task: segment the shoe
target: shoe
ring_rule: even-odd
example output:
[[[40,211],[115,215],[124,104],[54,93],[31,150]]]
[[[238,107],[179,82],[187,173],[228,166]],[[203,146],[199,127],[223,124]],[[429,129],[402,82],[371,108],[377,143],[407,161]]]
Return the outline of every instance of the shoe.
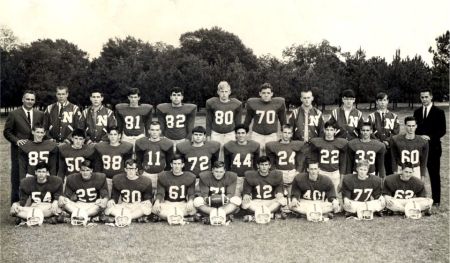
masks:
[[[195,220],[194,216],[185,216],[184,218],[184,222],[195,222]]]
[[[275,213],[274,215],[274,219],[279,219],[284,220],[288,217],[287,214],[288,213],[282,212],[278,213]]]
[[[346,211],[344,214],[344,216],[347,218],[354,217],[357,216],[353,213],[349,212]]]
[[[234,220],[234,216],[231,214],[230,214],[226,216],[226,221],[229,222],[227,221],[233,222]]]
[[[198,213],[197,212],[194,216],[194,222],[202,222],[204,216],[202,214]]]
[[[388,210],[385,211],[385,215],[388,216],[393,216],[394,214],[394,212],[393,211],[388,209]]]
[[[253,222],[255,220],[254,216],[250,215],[246,215],[243,217],[243,221],[246,222]]]
[[[42,222],[49,224],[56,224],[58,223],[58,219],[57,216],[52,216],[50,217],[44,218],[44,221]]]
[[[26,221],[25,220],[21,218],[17,218],[19,217],[15,218],[15,220],[14,224],[17,226],[23,224],[21,223]]]
[[[149,218],[151,222],[155,223],[161,221],[161,220],[159,216],[155,214],[151,214],[150,216],[149,214]]]
[[[432,214],[431,208],[424,211],[424,216],[432,216],[433,212]]]
[[[115,222],[115,218],[111,216],[103,215],[100,218],[100,220],[106,224],[107,223],[112,224],[110,223],[114,224]]]
[[[383,211],[378,211],[374,212],[375,215],[382,218],[383,216],[384,218],[384,214]]]
[[[201,221],[203,224],[208,225],[210,224],[210,218],[206,216],[202,218]]]
[[[71,221],[70,215],[64,211],[62,211],[59,215],[55,216],[57,221],[57,223],[70,223]]]
[[[94,216],[96,217],[92,217],[90,220],[90,222],[94,223],[98,223],[102,221],[100,221],[100,216]]]
[[[332,220],[333,218],[334,220],[334,214],[332,213],[327,213],[327,215],[326,215],[328,219]]]
[[[15,211],[17,207],[20,207],[18,203],[13,203],[10,210],[10,215],[12,216],[16,215]]]
[[[137,220],[138,223],[149,223],[150,221],[148,217],[149,216],[144,215],[144,216],[139,217]]]

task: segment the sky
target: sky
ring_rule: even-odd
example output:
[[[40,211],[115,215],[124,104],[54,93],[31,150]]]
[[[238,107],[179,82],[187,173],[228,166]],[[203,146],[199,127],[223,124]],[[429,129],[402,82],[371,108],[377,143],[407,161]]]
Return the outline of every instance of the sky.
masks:
[[[428,53],[428,48],[435,45],[435,38],[450,29],[450,0],[425,0],[342,0],[338,1],[328,0],[246,0],[80,0],[76,1],[62,0],[0,0],[0,24],[9,27],[22,43],[29,43],[38,39],[66,39],[88,53],[90,58],[98,57],[104,44],[110,38],[116,37],[123,38],[129,35],[151,43],[162,42],[178,47],[181,34],[191,31],[216,26],[235,34],[258,56],[268,54],[282,59],[282,51],[287,47],[294,45],[318,44],[325,39],[332,45],[341,47],[342,51],[353,53],[361,47],[368,57],[379,56],[391,61],[396,49],[401,49],[401,57],[420,55],[431,66],[432,55]]]

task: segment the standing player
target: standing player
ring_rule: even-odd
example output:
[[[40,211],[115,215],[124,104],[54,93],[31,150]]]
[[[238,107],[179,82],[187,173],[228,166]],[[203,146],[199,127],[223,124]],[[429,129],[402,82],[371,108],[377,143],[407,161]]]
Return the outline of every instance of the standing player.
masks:
[[[430,211],[433,201],[431,198],[426,198],[424,183],[419,179],[413,176],[413,166],[411,162],[407,162],[402,165],[402,171],[398,174],[389,175],[384,182],[384,197],[386,201],[386,208],[394,212],[402,212],[408,214],[405,210],[407,208],[416,206],[419,211],[426,211],[426,215],[431,215]]]
[[[252,140],[248,140],[248,128],[241,124],[235,127],[235,136],[236,140],[230,141],[224,145],[224,158],[225,168],[227,171],[231,171],[237,174],[237,187],[236,192],[240,195],[243,189],[244,176],[245,172],[251,170],[256,169],[256,162],[259,157],[260,148],[260,144]]]
[[[114,176],[111,198],[107,204],[107,208],[105,211],[105,215],[115,217],[115,225],[121,227],[131,224],[131,220],[138,219],[138,222],[148,222],[147,217],[151,214],[152,208],[152,184],[150,179],[139,176],[136,161],[132,159],[125,160],[125,173],[121,173]]]
[[[52,104],[47,107],[44,113],[44,127],[48,132],[48,136],[53,140],[59,144],[63,143],[70,144],[71,135],[74,130],[79,127],[79,123],[81,120],[81,112],[78,106],[73,104],[68,101],[69,89],[67,86],[56,86],[56,92],[57,102]]]
[[[175,154],[171,162],[172,171],[163,171],[158,176],[158,184],[156,198],[153,209],[153,212],[162,219],[167,220],[171,224],[183,224],[185,215],[194,215],[196,211],[193,201],[195,196],[195,175],[190,172],[184,171],[183,170],[185,163],[183,156]]]
[[[170,97],[171,103],[164,103],[157,105],[156,114],[160,123],[161,123],[162,133],[164,136],[173,141],[174,145],[174,150],[176,150],[176,144],[191,138],[192,132],[194,125],[196,114],[197,106],[193,104],[182,103],[184,97],[182,89],[178,87],[174,87],[170,92]]]
[[[243,192],[242,208],[250,211],[255,212],[255,220],[259,223],[268,223],[273,216],[272,214],[279,210],[280,207],[287,205],[286,200],[283,195],[283,183],[282,172],[275,170],[270,170],[271,166],[270,159],[266,156],[261,156],[257,161],[257,171],[253,170],[245,172],[245,176]],[[250,221],[251,217],[247,217],[246,221]]]
[[[154,192],[156,192],[157,182],[157,175],[165,169],[170,166],[170,160],[173,153],[173,143],[168,139],[164,137],[161,137],[161,126],[159,122],[155,121],[150,123],[149,129],[150,137],[148,138],[146,137],[138,139],[135,146],[136,155],[138,167],[143,176],[149,177],[151,179]]]
[[[46,134],[46,132],[42,125],[38,124],[33,127],[32,131],[33,137],[33,141],[28,141],[24,144],[19,147],[19,156],[20,178],[22,179],[28,176],[33,176],[35,171],[35,167],[39,162],[43,161],[49,165],[49,173],[55,176],[57,172],[58,148],[56,143],[50,140],[43,140]]]
[[[384,164],[384,155],[386,151],[384,144],[377,140],[371,140],[372,130],[372,125],[368,122],[364,122],[361,127],[360,133],[361,135],[361,139],[357,138],[352,140],[348,143],[348,164],[349,166],[347,170],[348,173],[356,172],[356,167],[357,163],[361,160],[369,160],[369,174],[381,176],[379,177],[384,178],[386,174]]]
[[[82,111],[82,119],[80,127],[86,131],[87,144],[96,143],[107,140],[107,129],[117,125],[115,117],[112,110],[102,105],[103,100],[104,98],[101,92],[97,90],[91,92],[90,98],[92,105]]]
[[[136,140],[144,137],[148,134],[148,130],[149,124],[152,120],[152,105],[146,104],[138,104],[141,98],[139,89],[135,88],[130,88],[128,94],[129,104],[123,103],[117,104],[115,108],[116,110],[117,125],[122,135],[122,141],[131,143],[134,145]]]
[[[61,210],[59,207],[58,202],[63,192],[63,182],[59,177],[50,175],[48,165],[44,162],[39,162],[36,166],[36,176],[24,178],[20,184],[20,201],[13,203],[10,211],[11,215],[28,221],[27,225],[41,225],[44,217],[47,218],[52,217],[51,223],[56,223],[56,216],[60,214]]]
[[[237,175],[234,173],[229,171],[225,171],[225,166],[223,162],[218,161],[213,164],[212,171],[207,171],[200,173],[200,195],[194,199],[194,206],[202,213],[208,215],[209,222],[212,224],[225,224],[226,220],[226,216],[235,212],[242,202],[241,198],[236,195],[236,187]]]
[[[312,104],[314,97],[311,90],[302,90],[300,99],[303,104],[298,108],[293,111],[291,116],[289,120],[290,125],[293,127],[294,134],[294,138],[301,141],[308,142],[312,138],[318,137],[322,134],[323,130],[323,123],[322,112],[313,106]]]
[[[286,107],[284,98],[278,97],[273,98],[273,88],[269,83],[265,83],[260,86],[259,94],[260,98],[251,98],[247,100],[247,105],[246,107],[247,111],[244,123],[245,127],[249,127],[253,120],[251,139],[261,144],[260,148],[261,154],[265,153],[265,144],[270,141],[276,141],[278,138],[277,134],[278,126],[278,122],[282,125],[286,124]]]
[[[386,174],[392,174],[392,158],[391,154],[390,147],[391,140],[393,136],[399,134],[400,128],[400,124],[398,119],[398,115],[392,112],[387,109],[389,102],[388,96],[385,92],[381,92],[377,94],[376,101],[377,111],[372,113],[368,115],[368,121],[372,124],[373,130],[373,136],[386,145],[386,150],[384,163]]]
[[[205,141],[206,137],[206,132],[205,128],[201,126],[196,126],[192,131],[192,142],[187,141],[177,144],[177,153],[181,154],[187,162],[187,170],[195,174],[198,179],[200,172],[204,171],[211,170],[212,163],[218,160],[220,147],[219,143],[215,141]]]
[[[102,142],[95,145],[96,157],[96,171],[106,174],[108,185],[108,189],[111,194],[111,188],[112,178],[117,174],[124,172],[125,164],[125,160],[126,160],[132,157],[133,149],[133,144],[126,142],[120,142],[120,136],[119,131],[117,127],[110,127],[107,132],[108,136],[109,142]]]
[[[83,160],[81,164],[80,172],[69,175],[65,186],[64,195],[65,195],[60,202],[65,210],[71,214],[72,219],[78,215],[86,215],[86,218],[79,218],[82,220],[71,220],[73,225],[81,224],[85,225],[90,218],[97,216],[100,212],[106,208],[109,195],[107,187],[106,176],[102,173],[97,173],[93,172],[93,163],[89,160]]]
[[[357,214],[358,219],[373,219],[373,212],[376,212],[380,216],[384,216],[381,212],[385,206],[385,201],[382,195],[382,186],[381,179],[376,176],[368,174],[369,168],[369,162],[366,160],[362,160],[357,163],[357,175],[353,174],[346,174],[342,183],[342,192],[344,203],[343,207],[346,212],[347,217]]]
[[[306,215],[308,220],[315,221],[321,221],[321,216],[314,218],[314,212],[318,212],[321,214],[328,214],[328,218],[332,219],[334,215],[329,213],[338,213],[340,210],[339,202],[336,197],[335,187],[329,177],[325,176],[319,174],[319,165],[317,161],[312,160],[308,162],[307,173],[298,174],[295,178],[292,185],[292,191],[290,207],[291,210],[300,214]]]
[[[58,176],[63,180],[70,174],[80,172],[81,164],[84,161],[88,159],[93,161],[95,152],[94,145],[85,145],[85,132],[80,129],[75,129],[72,134],[72,144],[64,144],[59,147]]]
[[[426,175],[426,168],[429,150],[429,146],[427,141],[421,137],[416,135],[415,132],[417,128],[416,121],[413,116],[409,116],[405,118],[405,128],[406,134],[400,134],[393,137],[392,140],[391,150],[392,156],[392,167],[393,171],[400,171],[402,165],[406,162],[411,162],[414,168],[413,169],[414,175],[418,178],[423,180]]]
[[[363,120],[362,116],[362,112],[354,107],[355,97],[354,90],[348,89],[343,91],[342,96],[342,100],[343,104],[342,107],[334,109],[330,120],[337,128],[337,133],[336,137],[343,138],[350,140],[354,139],[359,137],[359,130],[361,127]]]

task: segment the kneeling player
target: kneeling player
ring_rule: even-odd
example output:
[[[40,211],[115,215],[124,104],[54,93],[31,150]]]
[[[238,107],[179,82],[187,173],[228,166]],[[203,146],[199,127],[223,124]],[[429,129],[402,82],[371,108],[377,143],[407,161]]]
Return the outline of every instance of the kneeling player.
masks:
[[[340,207],[339,202],[336,198],[335,188],[331,180],[328,176],[320,175],[319,172],[319,165],[317,161],[310,160],[307,169],[307,173],[298,174],[295,178],[292,185],[292,191],[290,207],[291,210],[300,214],[306,215],[308,221],[315,221],[313,222],[323,221],[323,214],[327,214],[329,219],[333,218],[332,212],[337,213],[340,211]]]
[[[175,154],[171,162],[172,171],[164,171],[158,174],[157,190],[156,195],[156,200],[154,204],[153,211],[160,218],[168,221],[170,225],[184,224],[184,217],[187,215],[195,215],[196,210],[193,203],[195,191],[195,182],[196,176],[192,173],[187,171],[183,171],[185,161],[182,155]]]
[[[50,176],[48,163],[40,162],[35,167],[35,176],[24,178],[20,184],[20,201],[12,204],[11,211],[10,210],[11,215],[19,218],[25,220],[28,226],[36,225],[40,225],[44,222],[44,217],[50,219],[46,222],[53,223],[57,223],[57,217],[61,212],[58,202],[63,192],[63,182],[58,176]]]
[[[285,206],[287,202],[283,195],[283,177],[281,172],[276,170],[270,170],[271,165],[270,160],[267,156],[260,156],[257,162],[257,171],[252,170],[245,172],[245,177],[243,189],[243,195],[242,208],[247,209],[255,213],[255,221],[258,223],[268,223],[275,212],[279,210],[280,206]],[[251,216],[244,219],[246,221],[253,221]]]
[[[356,168],[357,174],[349,174],[345,175],[342,185],[342,191],[344,202],[343,206],[347,217],[357,214],[358,219],[370,220],[373,219],[373,213],[377,211],[377,215],[382,216],[381,212],[385,206],[385,200],[381,194],[382,192],[381,179],[377,176],[368,174],[370,164],[368,160],[364,159],[358,162]]]
[[[414,172],[414,168],[413,164],[409,162],[405,162],[402,166],[402,172],[398,174],[394,174],[387,177],[384,182],[384,197],[386,201],[386,208],[393,212],[400,212],[405,213],[405,216],[409,218],[418,219],[422,217],[422,211],[425,211],[425,215],[432,215],[430,210],[434,200],[430,198],[426,198],[426,194],[423,181],[413,176]]]
[[[115,217],[115,222],[116,226],[121,227],[128,226],[131,222],[131,220],[138,219],[138,222],[148,222],[147,217],[151,214],[152,206],[151,197],[152,199],[152,184],[150,179],[139,175],[137,171],[137,162],[133,159],[128,159],[125,163],[125,173],[121,173],[114,176],[112,182],[112,199],[108,201],[106,210],[105,211],[105,215],[111,216]]]
[[[213,165],[212,171],[205,171],[200,173],[200,180],[199,184],[200,190],[200,195],[194,199],[194,205],[200,212],[209,216],[209,222],[213,225],[222,225],[226,223],[226,216],[233,213],[241,205],[242,201],[240,197],[235,195],[236,189],[237,176],[234,172],[225,171],[224,162],[216,161]]]
[[[72,174],[67,177],[65,192],[65,197],[61,198],[62,207],[71,214],[71,221],[72,225],[86,225],[89,219],[98,215],[102,210],[106,208],[109,194],[107,188],[106,175],[102,173],[93,173],[93,163],[89,160],[85,160],[81,163],[80,172],[78,173]],[[92,220],[95,221],[99,221],[98,216]]]

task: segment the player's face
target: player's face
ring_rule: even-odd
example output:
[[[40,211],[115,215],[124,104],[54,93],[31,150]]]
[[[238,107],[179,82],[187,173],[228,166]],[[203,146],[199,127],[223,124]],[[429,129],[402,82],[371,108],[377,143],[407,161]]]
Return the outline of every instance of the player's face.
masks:
[[[217,168],[213,168],[212,173],[214,177],[216,180],[220,180],[224,177],[225,173],[225,171],[224,167],[221,167]]]
[[[355,98],[345,97],[342,98],[342,99],[344,107],[349,108],[353,107],[354,101],[355,103]]]
[[[82,146],[84,145],[85,140],[86,139],[80,136],[74,136],[73,138],[72,136],[73,146],[73,147],[78,149],[83,147]]]
[[[272,90],[269,88],[265,88],[267,89],[262,89],[259,93],[260,96],[262,100],[266,102],[271,101],[273,94]]]
[[[246,133],[245,129],[238,129],[235,134],[236,138],[236,141],[240,143],[242,143],[246,141],[247,141],[247,131]]]
[[[133,178],[137,176],[137,167],[136,163],[131,164],[133,165],[126,165],[125,170],[126,173],[128,178]]]
[[[407,121],[405,125],[405,129],[407,134],[411,134],[409,135],[415,134],[415,131],[417,127],[417,125],[415,121]]]
[[[68,91],[65,89],[57,89],[56,91],[56,95],[58,102],[62,104],[66,102],[67,102],[68,96]]]
[[[128,96],[128,99],[131,106],[137,106],[139,104],[140,96],[137,94],[132,94]]]
[[[383,99],[378,99],[376,102],[378,109],[383,110],[387,109],[387,108],[389,101],[386,95]]]
[[[150,125],[149,133],[151,138],[153,139],[157,139],[160,138],[161,132],[160,125]]]
[[[32,109],[35,103],[35,96],[34,94],[26,93],[23,95],[22,102],[24,107],[28,110]]]
[[[333,140],[335,135],[335,128],[330,126],[326,128],[325,127],[324,133],[325,131],[325,139],[329,140]]]
[[[108,135],[108,138],[110,142],[110,144],[115,144],[119,142],[120,140],[120,136],[117,130],[111,130]]]
[[[175,160],[173,160],[171,164],[173,174],[178,175],[176,174],[181,174],[183,169],[184,165],[183,161],[179,159]]]
[[[363,126],[361,129],[361,135],[362,139],[368,140],[368,138],[369,140],[372,133],[372,130],[370,126]]]
[[[404,181],[406,181],[410,180],[410,179],[413,175],[413,169],[409,167],[405,167],[403,170],[401,176],[400,174],[400,179]]]
[[[288,142],[286,141],[290,141],[292,139],[293,133],[291,128],[283,128],[282,135],[282,140]]]
[[[421,92],[420,94],[420,98],[423,105],[426,106],[430,105],[431,101],[432,103],[432,98],[433,98],[431,94],[427,91],[428,92]]]
[[[92,171],[93,171],[92,169],[86,166],[81,166],[80,171],[81,175],[83,180],[87,180],[86,181],[91,179],[92,175]]]
[[[194,132],[192,135],[192,139],[194,143],[198,144],[204,142],[205,138],[205,134],[201,132]]]
[[[258,169],[261,172],[259,173],[265,174],[269,172],[271,166],[270,162],[262,162],[257,165]]]
[[[42,183],[46,181],[47,179],[47,175],[48,177],[49,173],[46,168],[43,168],[35,170],[35,172],[36,178],[39,183]]]
[[[363,180],[367,178],[368,176],[369,167],[363,165],[356,168],[356,169],[358,176],[359,179],[363,179]]]
[[[312,163],[311,165],[310,163],[307,169],[307,170],[309,177],[310,180],[315,181],[317,180],[319,172],[319,168],[318,163]]]
[[[101,105],[103,101],[103,97],[99,92],[95,92],[91,94],[90,98],[92,105],[92,106],[97,107]]]
[[[177,93],[173,92],[170,97],[172,104],[176,105],[180,105],[182,103],[183,97],[182,93],[180,92]]]
[[[36,128],[36,129],[32,131],[33,136],[34,140],[34,141],[39,142],[41,142],[43,139],[45,135],[45,131],[44,128]]]
[[[309,107],[311,106],[314,99],[314,98],[311,91],[307,91],[309,92],[301,92],[301,96],[300,99],[302,103],[305,107]]]
[[[231,93],[231,91],[229,87],[221,87],[217,92],[218,95],[221,101],[228,101],[229,99],[229,97]]]

